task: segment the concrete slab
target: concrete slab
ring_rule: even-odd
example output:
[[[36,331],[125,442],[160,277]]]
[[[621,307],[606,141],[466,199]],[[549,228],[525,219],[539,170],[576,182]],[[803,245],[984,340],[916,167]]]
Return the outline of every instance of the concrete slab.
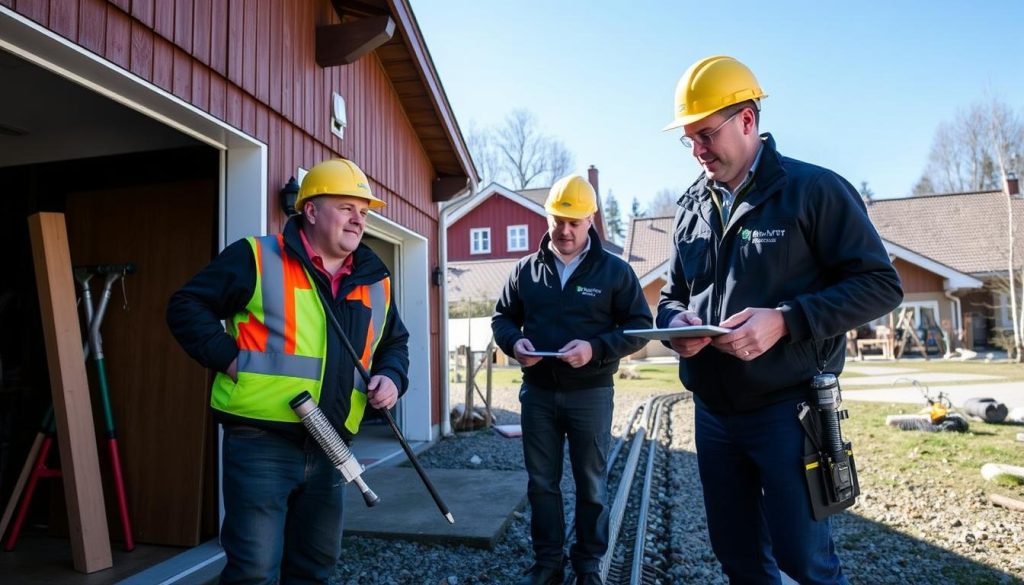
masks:
[[[402,539],[426,543],[461,544],[478,548],[491,548],[504,532],[514,511],[522,507],[526,497],[527,476],[525,471],[514,472],[471,469],[426,469],[427,474],[454,517],[455,523],[450,525],[442,515],[415,470],[410,467],[378,467],[364,473],[363,478],[382,501],[376,506],[368,509],[355,486],[347,488],[345,507],[345,534],[388,539]]]
[[[929,387],[929,393],[935,398],[940,391],[947,394],[954,406],[962,406],[967,399],[988,397],[1004,403],[1009,410],[1018,407],[1024,407],[1024,382],[1006,382],[998,383]],[[842,395],[844,400],[857,400],[881,402],[893,402],[919,404],[923,407],[925,403],[921,392],[915,388],[904,386],[889,388],[862,390],[845,390],[849,383],[845,380],[841,382],[844,389]]]
[[[898,385],[909,385],[907,379],[913,379],[924,384],[940,382],[949,382],[995,380],[1004,380],[1004,377],[980,374],[958,373],[924,372],[919,371],[911,373],[841,378],[841,384],[844,388],[854,386],[890,386],[899,381]]]

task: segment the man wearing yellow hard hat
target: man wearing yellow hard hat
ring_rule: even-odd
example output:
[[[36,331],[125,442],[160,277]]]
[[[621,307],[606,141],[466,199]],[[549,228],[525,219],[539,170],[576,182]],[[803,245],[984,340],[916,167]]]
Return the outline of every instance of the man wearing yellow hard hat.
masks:
[[[901,284],[858,193],[846,180],[832,171],[780,155],[771,134],[759,134],[760,102],[766,95],[751,70],[734,58],[714,55],[694,63],[677,83],[673,121],[664,129],[681,131],[680,141],[704,171],[678,201],[668,284],[662,289],[656,322],[661,327],[713,324],[731,331],[714,337],[674,338],[668,343],[680,355],[679,378],[695,395],[697,453],[712,548],[733,583],[779,583],[781,570],[800,583],[847,583],[833,544],[828,515],[851,505],[857,492],[855,470],[840,436],[836,377],[843,369],[846,332],[893,310],[902,300]],[[836,466],[819,466],[820,423],[835,422]]]
[[[535,560],[518,585],[543,585],[563,582],[565,532],[561,489],[563,448],[567,440],[576,488],[576,538],[569,555],[579,585],[600,585],[599,564],[608,546],[609,528],[606,464],[610,442],[613,399],[613,376],[621,358],[642,348],[644,340],[624,335],[623,329],[649,328],[653,320],[634,271],[620,258],[605,251],[592,219],[598,210],[596,190],[581,176],[571,175],[557,181],[551,188],[545,206],[549,228],[536,252],[520,260],[508,278],[491,321],[497,345],[521,364],[524,378],[520,392],[524,458],[528,474],[528,496],[532,511],[531,530]]]
[[[295,205],[297,214],[289,219],[282,233],[248,238],[233,243],[171,297],[167,312],[168,326],[184,349],[198,362],[215,371],[210,404],[215,419],[223,425],[222,485],[224,508],[221,541],[227,560],[220,583],[327,583],[341,553],[344,480],[321,448],[312,440],[288,402],[308,390],[334,428],[348,442],[358,431],[366,407],[391,408],[408,387],[408,333],[395,307],[390,274],[381,259],[362,242],[368,211],[385,207],[356,163],[338,158],[314,165],[303,179]],[[371,375],[368,385],[356,374],[356,363],[344,347],[344,336],[363,357],[361,363]]]

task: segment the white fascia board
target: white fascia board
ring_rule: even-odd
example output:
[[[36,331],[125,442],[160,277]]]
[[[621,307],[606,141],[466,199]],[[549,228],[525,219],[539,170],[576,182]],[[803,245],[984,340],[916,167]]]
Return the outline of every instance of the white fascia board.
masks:
[[[982,288],[983,282],[964,273],[958,271],[946,265],[882,238],[883,245],[889,254],[908,262],[944,278],[944,288],[948,290]]]
[[[496,183],[491,183],[489,186],[479,192],[468,200],[465,205],[454,211],[448,218],[446,222],[446,227],[452,226],[460,219],[479,206],[494,195],[501,195],[526,208],[542,216],[546,216],[546,212],[542,206],[527,198]]]

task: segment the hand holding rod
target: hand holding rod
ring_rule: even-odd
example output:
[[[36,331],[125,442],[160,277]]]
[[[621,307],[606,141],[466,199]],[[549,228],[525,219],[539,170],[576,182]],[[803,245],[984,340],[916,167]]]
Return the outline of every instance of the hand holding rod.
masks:
[[[431,495],[439,509],[449,523],[454,525],[454,519],[447,506],[433,485],[390,413],[387,409],[378,409],[389,425],[414,468]],[[325,313],[338,334],[343,345],[354,361],[357,370],[368,387],[370,383],[370,375],[362,364],[358,353],[356,352],[333,312],[331,308],[331,304],[325,297],[319,286],[314,285],[323,305]]]
[[[318,443],[341,474],[346,482],[354,482],[361,492],[367,506],[371,507],[379,503],[379,498],[368,486],[361,477],[363,469],[356,458],[331,424],[308,392],[302,392],[291,400],[289,405],[299,417],[309,433]]]

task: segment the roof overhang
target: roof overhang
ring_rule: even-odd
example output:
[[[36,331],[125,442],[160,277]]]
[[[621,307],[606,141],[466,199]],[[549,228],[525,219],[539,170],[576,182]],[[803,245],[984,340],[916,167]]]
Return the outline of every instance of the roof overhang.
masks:
[[[946,265],[896,244],[883,238],[882,243],[889,254],[944,278],[944,290],[983,288],[983,282],[967,274],[958,271]]]
[[[342,24],[318,27],[318,56],[324,55],[324,62],[340,65],[355,59],[371,51],[375,52],[401,103],[405,113],[435,172],[431,199],[436,202],[447,201],[466,189],[473,189],[479,181],[479,177],[408,0],[330,0]]]
[[[490,198],[495,195],[503,196],[545,218],[546,212],[543,206],[520,194],[493,182],[466,200],[447,217],[445,228],[449,227]]]

